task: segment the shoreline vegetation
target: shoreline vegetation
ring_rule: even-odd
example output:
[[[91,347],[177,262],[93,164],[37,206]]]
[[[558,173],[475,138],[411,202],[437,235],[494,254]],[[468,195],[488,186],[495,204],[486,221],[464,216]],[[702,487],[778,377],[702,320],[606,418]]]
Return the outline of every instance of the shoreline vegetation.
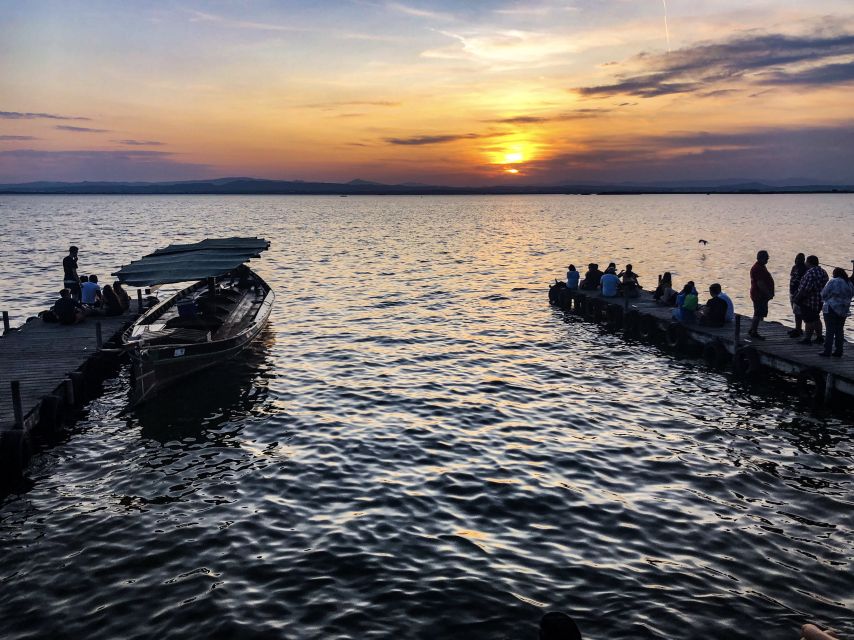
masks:
[[[221,178],[223,179],[171,182],[35,182],[16,184],[0,184],[0,195],[341,195],[539,195],[557,194],[572,195],[716,194],[805,194],[854,193],[854,185],[796,184],[783,186],[752,182],[653,184],[525,185],[498,185],[478,187],[455,187],[419,184],[402,184],[390,185],[359,180],[343,183],[270,180],[247,178]]]

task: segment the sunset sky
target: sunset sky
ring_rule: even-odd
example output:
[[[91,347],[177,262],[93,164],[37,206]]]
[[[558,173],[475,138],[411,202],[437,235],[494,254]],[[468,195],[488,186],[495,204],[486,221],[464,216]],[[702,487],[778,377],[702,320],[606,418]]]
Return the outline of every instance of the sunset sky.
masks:
[[[475,0],[186,2],[0,1],[0,183],[46,180],[179,180],[233,176],[342,182],[357,178],[387,183],[411,182],[460,185],[799,178],[854,184],[854,3],[850,0],[714,0],[601,0],[508,2]]]

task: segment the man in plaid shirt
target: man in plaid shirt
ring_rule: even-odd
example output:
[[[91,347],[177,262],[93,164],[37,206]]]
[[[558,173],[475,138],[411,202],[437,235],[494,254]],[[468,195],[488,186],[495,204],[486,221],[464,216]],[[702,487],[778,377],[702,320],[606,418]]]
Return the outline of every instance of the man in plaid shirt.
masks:
[[[823,342],[821,317],[822,305],[821,292],[829,278],[828,274],[819,264],[819,260],[816,256],[812,255],[805,259],[808,269],[802,278],[797,292],[794,299],[800,308],[805,330],[805,337],[799,344],[810,344],[814,331],[816,335],[816,343]]]

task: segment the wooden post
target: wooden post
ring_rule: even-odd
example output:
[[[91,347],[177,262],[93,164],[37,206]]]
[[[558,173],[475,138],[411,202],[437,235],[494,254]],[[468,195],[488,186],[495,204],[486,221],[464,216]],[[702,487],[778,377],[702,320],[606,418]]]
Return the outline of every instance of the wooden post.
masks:
[[[103,347],[102,333],[102,325],[100,321],[97,321],[95,325],[96,341],[96,345],[99,350]]]
[[[69,406],[73,406],[75,403],[75,398],[73,382],[70,378],[66,378],[64,383],[65,391],[65,396],[66,402]]]
[[[735,314],[734,323],[734,343],[735,349],[738,349],[740,342],[741,318],[740,314]]]
[[[20,386],[20,382],[16,380],[11,382],[11,389],[13,408],[15,428],[23,429],[23,412]]]
[[[830,373],[827,373],[826,377],[824,393],[824,400],[825,404],[829,403],[832,397],[833,393],[835,380],[834,379],[834,375]]]
[[[141,289],[137,289],[138,314],[142,314],[143,312],[143,300],[142,291]]]
[[[9,332],[10,328],[10,324],[8,311],[4,310],[2,313],[4,333]]]

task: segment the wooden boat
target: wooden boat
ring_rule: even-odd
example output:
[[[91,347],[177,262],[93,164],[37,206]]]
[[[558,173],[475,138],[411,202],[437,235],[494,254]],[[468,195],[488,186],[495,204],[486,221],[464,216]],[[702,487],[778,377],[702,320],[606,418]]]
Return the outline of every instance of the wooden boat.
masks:
[[[260,334],[270,314],[275,295],[266,282],[244,264],[270,246],[268,242],[257,238],[209,239],[190,245],[171,245],[124,267],[113,275],[130,286],[152,286],[194,280],[198,281],[148,309],[123,333],[122,340],[133,361],[133,401],[135,405],[149,399],[165,387],[237,354]]]

